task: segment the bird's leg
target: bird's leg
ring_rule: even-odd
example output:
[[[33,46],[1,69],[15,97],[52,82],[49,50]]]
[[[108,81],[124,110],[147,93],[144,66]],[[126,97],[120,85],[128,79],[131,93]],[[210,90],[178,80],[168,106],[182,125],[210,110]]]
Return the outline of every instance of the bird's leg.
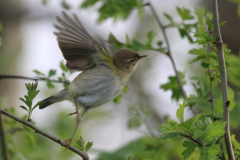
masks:
[[[83,118],[84,114],[89,110],[85,108],[84,109],[81,114],[80,116],[79,114],[77,104],[76,97],[74,97],[74,102],[76,110],[76,112],[70,114],[70,115],[75,114],[76,114],[76,119],[77,123],[73,133],[70,139],[69,139],[64,142],[68,143],[67,149],[70,147],[73,137],[77,129],[79,124]]]

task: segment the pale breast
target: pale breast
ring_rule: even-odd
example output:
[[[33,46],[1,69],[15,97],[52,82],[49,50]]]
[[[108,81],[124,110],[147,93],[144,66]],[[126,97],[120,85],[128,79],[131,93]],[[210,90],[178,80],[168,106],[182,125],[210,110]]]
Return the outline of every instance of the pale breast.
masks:
[[[109,69],[105,68],[98,68],[85,72],[81,73],[78,78],[74,81],[75,86],[79,86],[74,88],[74,91],[77,87],[76,93],[77,92],[76,96],[78,101],[82,104],[87,107],[96,107],[108,102],[112,100],[118,96],[121,92],[124,86],[124,85],[116,74],[113,74]]]

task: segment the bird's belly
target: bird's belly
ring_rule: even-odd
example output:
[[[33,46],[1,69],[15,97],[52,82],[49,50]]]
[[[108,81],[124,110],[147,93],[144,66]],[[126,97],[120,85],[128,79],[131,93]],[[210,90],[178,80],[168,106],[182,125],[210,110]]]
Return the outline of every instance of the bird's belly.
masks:
[[[96,107],[108,102],[112,100],[118,96],[121,92],[123,88],[124,85],[121,84],[118,79],[108,77],[107,79],[105,76],[105,80],[100,80],[102,81],[97,80],[91,84],[91,87],[88,87],[88,92],[87,90],[86,94],[80,95],[77,96],[77,100],[86,107]]]

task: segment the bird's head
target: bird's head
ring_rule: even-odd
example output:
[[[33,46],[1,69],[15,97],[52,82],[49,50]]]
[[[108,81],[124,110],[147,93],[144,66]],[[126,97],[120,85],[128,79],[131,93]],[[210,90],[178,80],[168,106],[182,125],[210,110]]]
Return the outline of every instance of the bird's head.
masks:
[[[114,53],[113,58],[114,63],[117,67],[118,68],[130,74],[131,74],[136,70],[139,60],[147,56],[148,55],[140,56],[139,54],[127,49],[121,49]]]

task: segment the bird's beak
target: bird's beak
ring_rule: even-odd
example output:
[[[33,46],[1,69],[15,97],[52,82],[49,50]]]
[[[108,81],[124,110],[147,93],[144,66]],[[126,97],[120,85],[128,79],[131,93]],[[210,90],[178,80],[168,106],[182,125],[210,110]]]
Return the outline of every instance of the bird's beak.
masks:
[[[140,56],[139,55],[138,60],[144,58],[148,56],[146,55],[142,55],[144,56]]]

